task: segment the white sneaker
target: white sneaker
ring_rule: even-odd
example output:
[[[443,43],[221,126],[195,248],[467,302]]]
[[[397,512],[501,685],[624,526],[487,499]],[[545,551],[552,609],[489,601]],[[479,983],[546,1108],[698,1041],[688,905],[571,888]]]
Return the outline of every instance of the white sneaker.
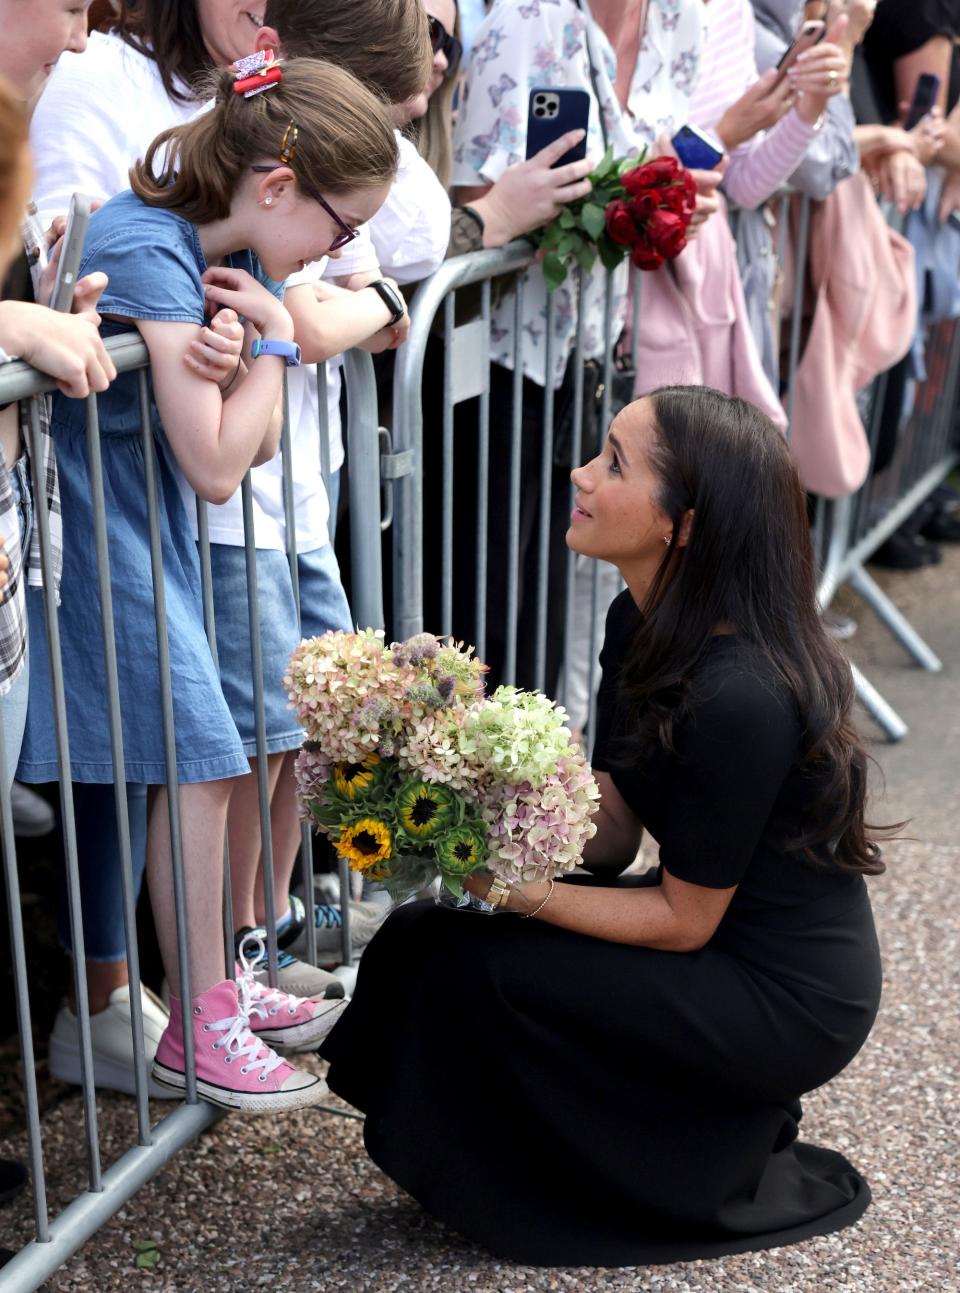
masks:
[[[108,1008],[90,1016],[90,1024],[95,1086],[132,1095],[136,1094],[129,984],[111,992]],[[81,1084],[79,1021],[65,1003],[57,1014],[49,1041],[49,1066],[51,1074],[59,1080],[75,1085]],[[141,983],[140,988],[149,1097],[156,1099],[178,1099],[180,1094],[156,1083],[149,1074],[159,1041],[168,1024],[168,1012],[158,997]]]

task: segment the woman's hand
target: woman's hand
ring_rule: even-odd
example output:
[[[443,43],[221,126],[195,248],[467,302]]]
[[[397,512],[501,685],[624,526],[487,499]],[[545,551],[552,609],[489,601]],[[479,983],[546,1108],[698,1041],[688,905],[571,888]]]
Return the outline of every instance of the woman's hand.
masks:
[[[93,309],[74,314],[56,312],[35,304],[4,300],[0,305],[0,342],[7,351],[54,378],[59,389],[71,398],[85,398],[92,392],[105,391],[116,376],[116,369],[99,334],[100,317]]]
[[[199,335],[191,341],[184,356],[184,361],[194,373],[218,384],[222,391],[234,382],[238,374],[244,342],[244,330],[234,309],[224,308],[214,315],[209,326],[201,328]]]
[[[783,117],[793,104],[796,96],[792,85],[787,78],[778,79],[775,71],[771,69],[763,73],[757,81],[733,104],[729,107],[715,127],[715,133],[723,144],[727,152],[731,152],[759,132],[770,128]]]
[[[272,339],[293,340],[294,328],[291,318],[280,301],[246,271],[225,266],[209,267],[202,276],[207,305],[226,306],[249,321],[262,336]]]
[[[923,166],[912,152],[904,149],[893,152],[874,155],[863,159],[863,167],[879,196],[894,204],[900,215],[906,215],[908,211],[920,208],[926,193],[926,174]]]
[[[925,167],[933,163],[940,151],[947,133],[947,126],[940,108],[935,106],[914,128],[906,133],[912,144],[912,151],[920,163]],[[910,104],[900,104],[901,111],[905,119]]]
[[[566,203],[585,197],[592,191],[588,178],[594,164],[585,159],[552,169],[553,164],[584,139],[585,131],[578,129],[566,133],[526,161],[509,167],[484,195],[470,203],[484,221],[484,247],[497,247],[552,222]]]
[[[849,23],[846,14],[842,14],[833,21],[823,41],[801,53],[787,72],[787,79],[798,96],[796,108],[799,116],[808,124],[814,124],[825,110],[830,98],[837,93],[846,93],[850,67],[849,57],[842,44]]]
[[[728,159],[725,155],[713,170],[688,169],[690,174],[696,181],[698,193],[696,205],[687,232],[687,241],[697,236],[703,223],[720,209],[720,199],[717,191],[728,165]],[[648,153],[645,160],[661,156],[670,156],[679,161],[669,136],[663,132]]]
[[[495,913],[509,913],[525,915],[534,910],[551,893],[550,880],[525,882],[511,882],[508,896],[505,902],[494,909]],[[484,901],[494,880],[493,874],[483,868],[464,877],[463,887],[467,892]]]

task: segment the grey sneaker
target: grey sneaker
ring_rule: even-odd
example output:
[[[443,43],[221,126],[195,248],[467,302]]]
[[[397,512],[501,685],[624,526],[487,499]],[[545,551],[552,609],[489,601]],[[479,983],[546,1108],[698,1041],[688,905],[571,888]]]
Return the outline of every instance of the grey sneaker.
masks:
[[[300,998],[326,999],[331,1000],[343,998],[345,994],[343,984],[332,974],[292,955],[287,949],[280,947],[278,951],[277,965],[278,975],[278,988],[284,992]],[[240,948],[246,938],[252,934],[258,936],[266,947],[267,935],[265,929],[244,927],[235,933],[235,946],[238,958]],[[255,981],[266,987],[269,982],[266,953],[251,964]]]
[[[316,943],[318,959],[323,965],[338,965],[342,959],[342,917],[340,905],[318,901],[315,906]],[[354,952],[359,952],[369,943],[387,914],[386,908],[367,902],[350,901],[349,905],[352,948]],[[306,930],[303,930],[288,950],[298,956],[307,956]]]
[[[24,784],[14,781],[11,787],[11,809],[15,836],[28,838],[41,837],[51,832],[54,828],[56,819],[53,809],[42,797]]]

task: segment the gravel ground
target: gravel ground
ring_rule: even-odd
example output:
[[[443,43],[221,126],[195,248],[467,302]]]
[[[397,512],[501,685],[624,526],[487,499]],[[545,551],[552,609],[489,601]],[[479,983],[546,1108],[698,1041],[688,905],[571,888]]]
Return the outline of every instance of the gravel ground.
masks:
[[[559,1290],[648,1290],[652,1293],[879,1293],[960,1291],[957,1263],[960,1239],[956,1114],[960,1055],[960,944],[954,897],[960,847],[934,830],[888,848],[889,872],[871,883],[886,968],[886,986],[880,1018],[863,1052],[837,1080],[805,1100],[804,1138],[842,1149],[866,1173],[874,1192],[874,1203],[858,1227],[788,1248],[706,1262],[641,1269],[539,1269],[501,1264],[431,1220],[364,1157],[360,1121],[331,1114],[292,1115],[274,1121],[225,1119],[150,1183],[46,1284],[51,1293],[108,1293],[132,1289],[161,1293],[238,1293],[264,1288],[293,1292],[431,1290],[484,1293]],[[911,758],[903,745],[887,770],[889,801],[899,804],[900,785],[916,786],[920,767],[960,733],[960,580],[960,549],[928,581],[930,616],[946,625],[939,645],[948,669],[939,680],[938,727],[914,725]],[[82,1188],[84,1165],[80,1100],[72,1095],[48,1111],[43,1122],[53,1211]],[[133,1123],[130,1106],[121,1096],[99,1099],[104,1160],[110,1162],[128,1145]],[[0,1212],[0,1242],[16,1248],[30,1237],[30,1199],[23,1198]],[[876,665],[873,682],[882,683],[889,647],[866,621],[857,640],[857,658]],[[153,1239],[161,1257],[153,1270],[136,1270],[134,1242]],[[0,1139],[0,1156],[23,1154],[22,1139]],[[927,806],[919,803],[913,817],[922,826]],[[943,793],[937,793],[937,822],[943,820]],[[910,688],[934,682],[915,674]],[[958,815],[954,772],[952,820]],[[873,751],[885,765],[883,745]]]

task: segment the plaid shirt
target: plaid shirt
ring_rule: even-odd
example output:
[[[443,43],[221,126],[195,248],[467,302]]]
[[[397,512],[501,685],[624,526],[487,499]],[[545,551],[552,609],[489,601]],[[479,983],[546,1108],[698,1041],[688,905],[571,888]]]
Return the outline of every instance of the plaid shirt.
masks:
[[[0,449],[0,532],[5,536],[5,551],[10,560],[9,579],[0,604],[0,697],[9,691],[22,669],[26,650],[24,569],[31,587],[43,587],[38,527],[34,526],[29,552],[24,560],[19,541],[20,526],[6,462]],[[55,588],[58,602],[62,560],[62,525],[55,454],[51,432],[51,395],[21,401],[18,406],[21,434],[30,462],[30,472],[33,491],[42,482],[47,497]],[[23,225],[23,244],[33,275],[35,293],[45,260],[45,240],[32,208]],[[30,403],[35,403],[39,421],[39,454],[34,458],[30,433]]]

